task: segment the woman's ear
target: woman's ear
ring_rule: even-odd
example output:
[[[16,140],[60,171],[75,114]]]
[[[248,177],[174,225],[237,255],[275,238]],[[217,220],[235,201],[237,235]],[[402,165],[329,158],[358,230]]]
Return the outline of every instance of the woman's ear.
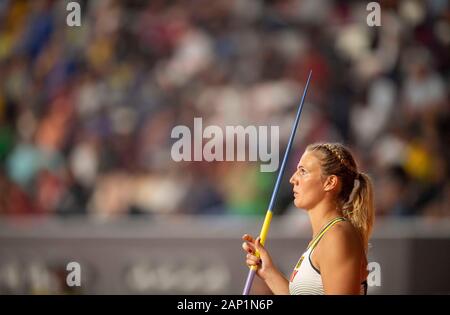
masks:
[[[327,177],[324,184],[324,190],[326,191],[330,191],[336,188],[338,184],[338,177],[335,175],[331,175]]]

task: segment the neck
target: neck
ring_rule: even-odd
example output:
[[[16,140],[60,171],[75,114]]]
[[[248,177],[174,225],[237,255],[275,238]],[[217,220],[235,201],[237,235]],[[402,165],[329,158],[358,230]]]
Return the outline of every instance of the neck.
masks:
[[[333,219],[337,217],[342,216],[342,212],[340,208],[336,207],[335,204],[327,200],[323,200],[322,202],[318,204],[313,208],[308,211],[308,213],[312,227],[313,235],[313,239],[327,223]]]

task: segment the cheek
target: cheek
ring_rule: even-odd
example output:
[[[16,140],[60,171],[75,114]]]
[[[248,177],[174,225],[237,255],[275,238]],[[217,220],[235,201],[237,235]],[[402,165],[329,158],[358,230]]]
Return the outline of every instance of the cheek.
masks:
[[[299,191],[301,198],[304,201],[314,201],[321,198],[321,181],[314,178],[304,178],[299,180]]]
[[[305,193],[316,190],[318,186],[316,185],[318,184],[316,179],[309,177],[304,177],[299,180],[299,190]]]

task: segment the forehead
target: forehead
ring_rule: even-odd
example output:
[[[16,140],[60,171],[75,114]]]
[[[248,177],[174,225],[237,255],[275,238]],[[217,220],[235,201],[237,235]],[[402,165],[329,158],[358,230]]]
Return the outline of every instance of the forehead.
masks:
[[[302,166],[306,168],[311,170],[320,168],[320,162],[317,156],[313,153],[309,151],[306,151],[302,156],[297,166],[299,167]]]

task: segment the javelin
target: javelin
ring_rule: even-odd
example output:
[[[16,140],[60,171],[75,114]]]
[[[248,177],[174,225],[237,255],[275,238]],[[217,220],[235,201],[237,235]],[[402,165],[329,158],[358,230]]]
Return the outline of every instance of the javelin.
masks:
[[[276,196],[279,189],[280,183],[283,176],[288,156],[292,146],[293,141],[299,122],[305,99],[310,81],[312,74],[312,70],[310,70],[308,77],[300,103],[288,143],[286,149],[284,156],[270,201],[269,205],[260,234],[260,243],[264,245],[267,236],[271,221],[273,212],[272,212],[274,205]],[[258,267],[257,265],[251,266],[248,274],[243,292],[243,295],[248,295],[250,290]],[[255,254],[259,258],[259,253],[257,250]]]

